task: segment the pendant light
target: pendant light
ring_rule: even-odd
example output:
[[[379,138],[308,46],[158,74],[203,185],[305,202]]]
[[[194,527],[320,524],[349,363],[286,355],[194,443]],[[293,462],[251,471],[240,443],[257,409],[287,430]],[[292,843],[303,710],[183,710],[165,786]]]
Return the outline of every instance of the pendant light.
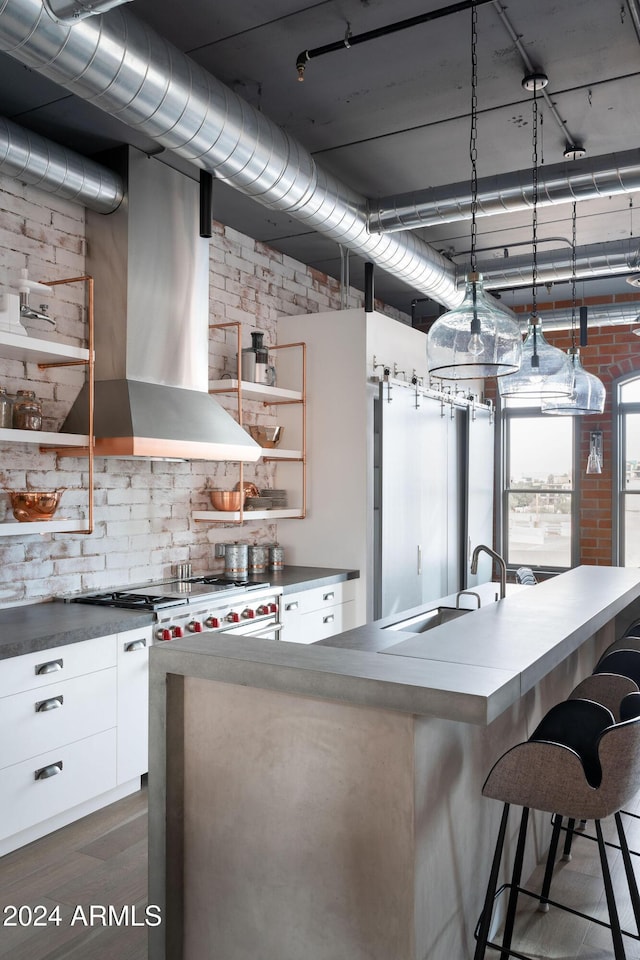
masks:
[[[523,86],[533,92],[532,163],[532,311],[522,351],[522,362],[518,372],[499,381],[499,391],[501,398],[514,398],[541,401],[545,399],[568,397],[573,389],[574,379],[573,368],[566,354],[547,342],[542,331],[542,322],[537,313],[537,215],[538,193],[538,113],[537,92],[545,87],[549,79],[543,74],[538,73],[525,76]]]
[[[470,154],[471,166],[471,270],[467,277],[465,295],[460,306],[444,314],[436,320],[429,331],[427,343],[427,364],[430,374],[439,378],[456,380],[498,377],[515,372],[520,364],[522,341],[519,325],[503,310],[493,304],[484,291],[481,276],[476,270],[477,206],[477,12],[475,1],[471,7],[471,54],[472,78]]]
[[[572,345],[568,352],[569,360],[573,367],[574,379],[574,389],[569,397],[545,400],[541,405],[542,413],[556,415],[579,416],[603,413],[606,395],[604,384],[597,377],[589,373],[583,368],[580,358],[580,351],[576,343],[576,204],[574,201],[572,216]]]

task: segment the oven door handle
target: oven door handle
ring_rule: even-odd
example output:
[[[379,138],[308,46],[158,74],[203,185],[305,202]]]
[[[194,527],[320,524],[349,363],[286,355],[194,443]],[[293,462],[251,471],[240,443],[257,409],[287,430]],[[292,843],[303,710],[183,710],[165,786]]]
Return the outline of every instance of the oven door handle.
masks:
[[[250,632],[242,633],[242,637],[261,638],[269,639],[267,638],[274,633],[279,633],[283,628],[283,624],[279,623],[274,623],[269,625],[263,625],[254,632]]]

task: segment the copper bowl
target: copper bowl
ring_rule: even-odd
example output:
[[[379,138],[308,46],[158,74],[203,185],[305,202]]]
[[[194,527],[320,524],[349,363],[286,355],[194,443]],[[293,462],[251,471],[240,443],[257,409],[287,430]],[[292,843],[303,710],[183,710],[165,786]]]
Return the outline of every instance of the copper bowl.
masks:
[[[210,494],[211,503],[215,510],[226,511],[236,511],[240,510],[244,494],[240,491],[232,491],[212,490]]]
[[[13,514],[16,520],[23,522],[44,521],[52,519],[58,507],[61,495],[65,491],[61,490],[46,492],[22,491],[9,491]]]
[[[252,438],[263,448],[276,448],[282,438],[283,427],[279,426],[272,427],[257,425],[250,425],[248,429]]]

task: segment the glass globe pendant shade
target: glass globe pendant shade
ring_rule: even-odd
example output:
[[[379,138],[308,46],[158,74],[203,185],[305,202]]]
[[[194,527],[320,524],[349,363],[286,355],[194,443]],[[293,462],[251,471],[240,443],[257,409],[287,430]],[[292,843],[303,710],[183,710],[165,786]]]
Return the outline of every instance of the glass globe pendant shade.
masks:
[[[568,350],[568,356],[574,370],[575,379],[573,392],[569,397],[544,400],[541,406],[542,412],[546,414],[578,416],[593,414],[601,414],[604,410],[606,392],[603,383],[595,376],[587,372],[582,366],[579,349],[574,347]]]
[[[574,386],[574,374],[572,362],[567,355],[547,342],[542,332],[542,324],[540,318],[534,315],[530,318],[529,327],[522,349],[522,362],[518,372],[499,381],[499,393],[502,398],[510,398],[539,400],[570,397]]]
[[[518,324],[506,313],[493,305],[487,297],[483,288],[481,274],[471,273],[467,278],[464,299],[458,307],[440,316],[429,330],[427,344],[427,364],[430,374],[439,378],[456,380],[498,377],[513,373],[519,369],[522,347],[522,339]]]

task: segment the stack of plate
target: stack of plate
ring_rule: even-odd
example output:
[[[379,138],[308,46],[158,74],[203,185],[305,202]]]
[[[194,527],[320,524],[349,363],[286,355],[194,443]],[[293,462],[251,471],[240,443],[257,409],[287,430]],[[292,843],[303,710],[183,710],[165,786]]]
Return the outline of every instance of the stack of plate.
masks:
[[[280,489],[263,489],[260,491],[261,497],[270,498],[272,507],[274,509],[283,509],[287,507],[287,494],[286,490]]]
[[[272,508],[273,504],[271,498],[262,496],[257,497],[247,497],[245,500],[244,507],[246,511],[255,510],[267,510]]]

